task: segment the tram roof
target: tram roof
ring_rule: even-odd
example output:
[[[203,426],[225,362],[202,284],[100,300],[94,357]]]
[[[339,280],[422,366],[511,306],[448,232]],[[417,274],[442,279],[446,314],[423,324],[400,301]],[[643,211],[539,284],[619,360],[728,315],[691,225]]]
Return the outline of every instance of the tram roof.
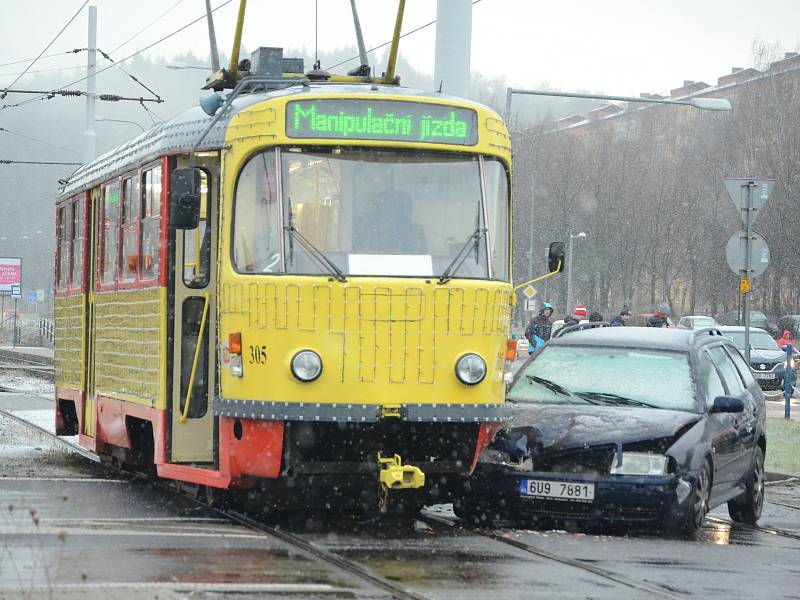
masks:
[[[136,165],[145,164],[161,156],[190,151],[196,143],[213,118],[205,113],[199,106],[195,106],[168,120],[154,126],[123,144],[107,152],[77,169],[59,194],[59,200],[80,190],[88,188],[128,171]],[[485,109],[484,105],[461,98],[395,86],[364,84],[333,84],[316,82],[306,86],[296,85],[266,92],[249,93],[236,98],[227,114],[220,118],[199,146],[198,151],[218,149],[223,146],[229,121],[239,112],[262,101],[283,96],[308,94],[309,90],[334,95],[343,95],[369,92],[389,95],[448,100]]]

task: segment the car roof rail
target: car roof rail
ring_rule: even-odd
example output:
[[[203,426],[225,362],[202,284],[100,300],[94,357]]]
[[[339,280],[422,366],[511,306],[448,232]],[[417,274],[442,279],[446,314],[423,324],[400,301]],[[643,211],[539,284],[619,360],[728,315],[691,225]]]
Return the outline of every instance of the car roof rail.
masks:
[[[557,339],[565,334],[586,329],[590,329],[604,327],[610,327],[610,323],[605,321],[596,321],[592,322],[580,323],[572,326],[562,327],[552,334],[551,339]]]
[[[712,326],[708,327],[693,329],[692,328],[693,336],[695,339],[703,335],[718,336],[722,337],[724,335],[721,331],[718,326]]]

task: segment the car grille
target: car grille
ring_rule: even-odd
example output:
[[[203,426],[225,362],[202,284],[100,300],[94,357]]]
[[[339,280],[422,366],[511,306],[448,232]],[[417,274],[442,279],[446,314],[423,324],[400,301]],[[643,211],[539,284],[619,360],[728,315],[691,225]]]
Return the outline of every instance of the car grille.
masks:
[[[783,363],[774,363],[756,362],[751,365],[753,370],[759,372],[768,372],[773,371],[777,367]]]
[[[592,449],[533,457],[533,471],[548,472],[604,475],[609,474],[610,467],[615,452],[615,448],[594,448]]]
[[[525,513],[545,516],[555,519],[574,519],[619,520],[648,522],[658,520],[663,514],[663,507],[617,505],[619,504],[607,504],[600,507],[590,502],[549,501],[538,500],[526,500],[521,503],[521,511]]]

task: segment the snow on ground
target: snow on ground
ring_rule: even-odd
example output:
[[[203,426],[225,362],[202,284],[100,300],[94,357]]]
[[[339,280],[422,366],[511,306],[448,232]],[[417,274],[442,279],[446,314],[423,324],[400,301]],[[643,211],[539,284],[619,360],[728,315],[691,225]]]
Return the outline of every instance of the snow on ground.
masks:
[[[52,399],[54,395],[54,384],[52,383],[35,377],[10,373],[0,373],[0,387],[9,388],[20,393],[33,394]]]

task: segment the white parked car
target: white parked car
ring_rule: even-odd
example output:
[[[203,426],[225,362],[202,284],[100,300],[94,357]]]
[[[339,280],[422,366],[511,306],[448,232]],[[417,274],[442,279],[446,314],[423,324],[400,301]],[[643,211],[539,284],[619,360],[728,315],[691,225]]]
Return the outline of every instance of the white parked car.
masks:
[[[677,325],[677,328],[684,329],[694,329],[706,327],[714,327],[719,325],[713,317],[701,315],[695,315],[691,316],[685,316],[680,319]]]

